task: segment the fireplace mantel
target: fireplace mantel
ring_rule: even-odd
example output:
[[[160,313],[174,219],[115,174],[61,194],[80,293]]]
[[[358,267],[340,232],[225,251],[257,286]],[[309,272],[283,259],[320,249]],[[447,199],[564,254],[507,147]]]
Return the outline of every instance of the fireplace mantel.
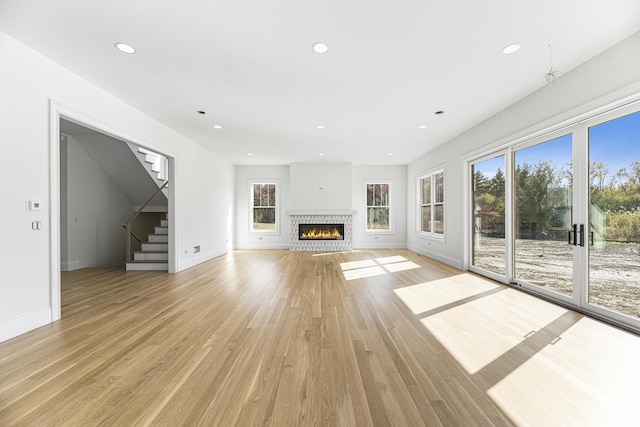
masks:
[[[295,210],[285,211],[286,214],[290,216],[299,215],[301,216],[312,215],[356,215],[358,210],[320,210],[314,209],[312,210]]]

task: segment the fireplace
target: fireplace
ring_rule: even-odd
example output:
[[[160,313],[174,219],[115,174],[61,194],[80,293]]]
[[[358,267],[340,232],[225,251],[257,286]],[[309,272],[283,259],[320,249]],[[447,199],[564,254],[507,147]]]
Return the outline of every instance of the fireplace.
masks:
[[[290,250],[295,251],[310,251],[327,252],[350,251],[353,249],[353,216],[357,211],[345,210],[339,211],[287,211],[290,219]],[[328,237],[322,236],[323,233],[317,232],[305,235],[309,230],[314,228],[318,230],[330,233]],[[334,229],[337,229],[337,233],[340,237],[334,236]]]
[[[299,224],[298,234],[298,238],[300,241],[309,240],[344,240],[344,224]]]

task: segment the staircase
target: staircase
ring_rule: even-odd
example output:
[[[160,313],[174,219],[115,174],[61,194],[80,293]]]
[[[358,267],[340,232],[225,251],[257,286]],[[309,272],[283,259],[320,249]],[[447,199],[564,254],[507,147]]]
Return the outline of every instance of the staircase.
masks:
[[[141,242],[141,251],[133,251],[133,260],[126,263],[126,271],[147,270],[159,270],[168,271],[168,219],[161,220],[160,226],[156,226],[153,234],[149,234],[146,242]]]
[[[168,161],[167,157],[147,149],[138,146],[128,141],[127,144],[142,166],[153,179],[159,187],[165,183],[168,179]],[[162,192],[168,199],[168,187],[166,185]]]
[[[158,211],[156,206],[149,206],[150,202],[161,193],[165,195],[160,197],[168,200],[168,160],[165,156],[127,142],[129,147],[144,168],[158,186],[158,190],[140,207],[135,208],[136,212],[123,226],[126,230],[127,245],[126,250],[127,255],[126,266],[126,271],[139,270],[159,270],[168,271],[168,218],[162,219],[160,225],[155,227],[154,233],[148,235],[146,242],[131,232],[131,225],[133,221],[142,211]],[[141,251],[131,251],[131,237],[135,238],[141,245]]]

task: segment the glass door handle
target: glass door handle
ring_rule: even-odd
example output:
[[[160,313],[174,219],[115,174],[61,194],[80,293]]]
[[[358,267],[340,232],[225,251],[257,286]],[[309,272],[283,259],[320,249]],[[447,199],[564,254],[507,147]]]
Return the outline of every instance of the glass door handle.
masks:
[[[584,224],[580,224],[580,241],[579,245],[582,247],[586,246],[585,245],[585,228]]]
[[[568,243],[569,245],[573,244],[575,247],[577,244],[576,236],[577,232],[577,224],[573,224],[572,226],[572,230],[568,230]],[[572,240],[572,234],[573,236],[573,243]]]

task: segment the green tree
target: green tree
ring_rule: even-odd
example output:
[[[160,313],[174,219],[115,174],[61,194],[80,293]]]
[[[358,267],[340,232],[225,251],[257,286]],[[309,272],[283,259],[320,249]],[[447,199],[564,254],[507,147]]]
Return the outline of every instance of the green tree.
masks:
[[[561,179],[556,176],[553,164],[547,161],[543,161],[533,166],[526,163],[516,165],[515,171],[516,220],[518,235],[522,237],[536,237],[550,228],[556,206],[549,198],[549,188],[554,182],[559,183]]]

